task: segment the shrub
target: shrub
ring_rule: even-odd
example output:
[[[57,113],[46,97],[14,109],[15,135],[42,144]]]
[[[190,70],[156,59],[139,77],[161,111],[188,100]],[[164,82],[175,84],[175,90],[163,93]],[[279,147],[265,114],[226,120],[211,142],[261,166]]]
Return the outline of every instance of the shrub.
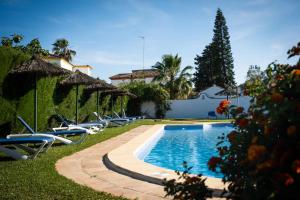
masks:
[[[170,109],[169,100],[168,102],[169,97],[169,93],[160,86],[158,84],[152,83],[146,84],[148,83],[134,81],[129,84],[124,85],[123,88],[127,89],[130,92],[138,96],[138,98],[130,99],[128,101],[128,105],[127,109],[128,114],[133,115],[138,115],[142,114],[140,109],[143,102],[151,101],[155,103],[156,107],[155,113],[157,118],[163,118],[165,115],[166,111]]]
[[[254,95],[250,108],[246,113],[243,108],[230,106],[221,111],[230,113],[235,119],[235,130],[228,134],[220,143],[218,148],[219,156],[211,158],[209,162],[210,168],[214,171],[218,166],[224,175],[223,181],[229,184],[227,192],[229,198],[240,199],[296,199],[300,194],[299,187],[300,189],[300,61],[295,66],[271,63],[265,71],[266,76],[263,81],[265,83],[258,94]],[[287,53],[293,56],[300,55],[300,43]],[[221,146],[225,139],[229,141],[230,145],[226,146]]]
[[[17,133],[23,129],[20,123],[16,120],[16,115],[21,115],[29,124],[33,124],[33,82],[31,78],[24,75],[16,77],[8,75],[9,71],[15,66],[20,64],[30,58],[30,55],[26,54],[22,51],[15,48],[1,46],[0,49],[0,128],[1,136],[5,136],[11,132]],[[59,113],[69,118],[74,119],[75,113],[75,88],[71,87],[66,89],[58,86],[58,82],[64,77],[45,77],[38,80],[37,88],[38,90],[38,127],[39,131],[43,131],[49,128],[50,125],[49,120],[53,114]],[[96,111],[96,94],[95,92],[87,96],[84,89],[84,86],[79,86],[79,120],[81,121],[93,116],[92,112]],[[110,102],[110,96],[102,96],[100,103],[100,112],[105,114],[109,111],[111,103]],[[120,97],[115,99],[115,104],[114,108],[118,113],[120,110]]]
[[[183,163],[184,170],[182,173],[178,171],[175,171],[179,177],[177,182],[175,179],[169,180],[164,179],[163,183],[166,194],[165,196],[172,196],[174,200],[200,200],[205,199],[208,197],[212,197],[212,190],[208,189],[208,188],[205,184],[205,178],[203,179],[201,174],[193,176],[188,175],[191,169],[192,168],[187,166],[187,162]]]

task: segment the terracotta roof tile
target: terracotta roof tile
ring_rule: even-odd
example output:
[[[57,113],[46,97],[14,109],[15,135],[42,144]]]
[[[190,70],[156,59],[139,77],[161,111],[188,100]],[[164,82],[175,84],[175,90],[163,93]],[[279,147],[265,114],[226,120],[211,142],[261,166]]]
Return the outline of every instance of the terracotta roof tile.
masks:
[[[157,70],[153,69],[147,69],[143,70],[132,70],[132,73],[122,73],[114,75],[110,77],[108,77],[112,80],[118,80],[131,79],[135,79],[146,78],[150,78],[155,77],[159,75],[159,72]]]

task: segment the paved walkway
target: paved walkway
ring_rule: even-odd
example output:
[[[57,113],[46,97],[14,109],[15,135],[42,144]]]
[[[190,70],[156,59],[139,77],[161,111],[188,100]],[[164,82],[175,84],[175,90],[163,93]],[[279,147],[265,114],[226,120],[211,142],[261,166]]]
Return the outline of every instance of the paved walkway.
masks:
[[[97,144],[74,154],[63,158],[57,161],[56,166],[58,173],[72,180],[77,183],[91,188],[97,191],[103,191],[118,196],[122,196],[130,199],[151,200],[165,200],[164,195],[163,186],[157,185],[142,181],[137,180],[117,173],[106,168],[102,161],[102,157],[109,152],[123,144],[124,144],[141,133],[152,127],[152,125],[142,125],[123,134],[105,141]]]
[[[137,199],[153,200],[164,199],[164,194],[163,187],[158,185],[152,184],[134,179],[117,173],[106,168],[102,161],[102,157],[107,153],[125,143],[146,130],[152,126],[143,125],[118,136],[100,143],[67,157],[60,159],[56,164],[56,170],[62,175],[74,181],[79,184],[87,186],[94,189],[94,190],[107,192],[117,196],[123,196],[132,199],[138,198]]]

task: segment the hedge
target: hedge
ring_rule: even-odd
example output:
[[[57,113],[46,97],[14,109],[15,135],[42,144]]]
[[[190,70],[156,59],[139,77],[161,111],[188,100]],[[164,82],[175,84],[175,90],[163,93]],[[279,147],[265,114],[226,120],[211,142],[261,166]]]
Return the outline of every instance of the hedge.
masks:
[[[13,76],[9,75],[9,71],[14,67],[29,59],[31,56],[13,48],[0,47],[0,132],[1,136],[22,131],[23,127],[21,125],[16,119],[18,115],[22,116],[29,124],[33,126],[33,81],[32,77],[24,75],[20,76]],[[57,83],[64,78],[62,77],[45,77],[39,79],[37,84],[38,94],[38,131],[44,131],[54,126],[53,115],[59,113],[71,119],[75,119],[75,87],[64,88]],[[96,111],[96,92],[90,93],[84,90],[84,86],[79,86],[79,121],[94,120],[92,112]],[[114,99],[114,110],[120,112],[121,105],[120,97],[102,96],[100,94],[100,113],[105,114],[110,114],[111,106],[111,99]],[[126,105],[127,100],[125,100],[124,105]]]

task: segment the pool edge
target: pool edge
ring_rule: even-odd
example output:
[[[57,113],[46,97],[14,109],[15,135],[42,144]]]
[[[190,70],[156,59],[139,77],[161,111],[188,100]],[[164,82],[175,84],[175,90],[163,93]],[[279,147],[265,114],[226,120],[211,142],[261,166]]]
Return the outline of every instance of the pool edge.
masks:
[[[161,185],[164,178],[168,180],[173,179],[177,180],[178,176],[174,171],[156,166],[145,162],[137,158],[136,155],[137,150],[151,139],[151,137],[161,131],[166,124],[162,124],[160,125],[155,125],[150,128],[128,142],[113,150],[103,157],[103,162],[112,170],[124,175],[140,180],[155,184]],[[220,178],[218,178],[203,176],[203,178],[206,178],[206,183],[209,188],[213,189],[215,194],[216,193],[218,197],[225,187],[226,187]],[[211,122],[207,123],[197,123],[200,124],[210,124],[221,123],[219,122]]]

